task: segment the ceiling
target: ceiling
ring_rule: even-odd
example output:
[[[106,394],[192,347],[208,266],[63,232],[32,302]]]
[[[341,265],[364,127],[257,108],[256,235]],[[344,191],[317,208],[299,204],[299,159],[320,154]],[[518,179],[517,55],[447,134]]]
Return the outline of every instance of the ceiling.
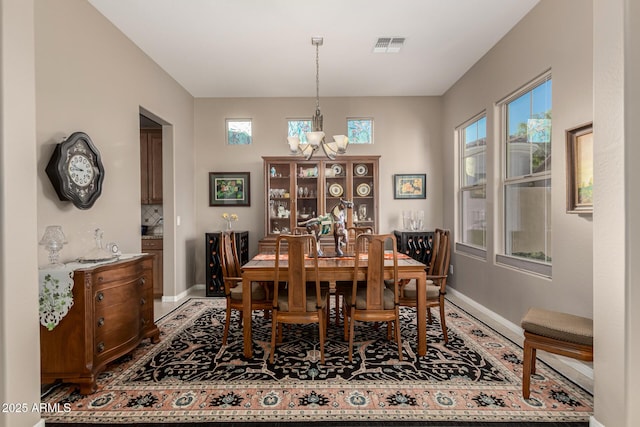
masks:
[[[324,43],[319,49],[320,96],[418,96],[441,95],[528,13],[539,0],[290,0],[89,0],[89,2],[190,93],[195,97],[315,97],[316,63],[311,37],[324,37]],[[373,47],[379,37],[405,37],[405,42],[399,53],[373,53]]]

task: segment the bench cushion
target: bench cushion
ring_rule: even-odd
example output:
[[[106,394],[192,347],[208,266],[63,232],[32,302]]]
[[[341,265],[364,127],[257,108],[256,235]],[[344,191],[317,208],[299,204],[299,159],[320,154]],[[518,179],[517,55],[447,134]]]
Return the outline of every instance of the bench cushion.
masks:
[[[535,308],[530,308],[521,321],[521,327],[526,331],[535,334],[562,341],[570,342],[584,345],[593,346],[593,321],[590,319],[566,313],[552,311],[533,307]]]

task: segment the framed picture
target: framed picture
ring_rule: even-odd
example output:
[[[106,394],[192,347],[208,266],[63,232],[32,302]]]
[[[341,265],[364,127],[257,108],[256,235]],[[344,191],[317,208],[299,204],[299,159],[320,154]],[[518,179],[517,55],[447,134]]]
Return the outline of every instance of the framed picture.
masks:
[[[210,202],[209,206],[224,206],[228,205],[241,206],[250,206],[250,172],[209,172]]]
[[[593,207],[593,126],[591,122],[586,124],[575,127],[566,131],[567,185],[567,213],[593,213]]]
[[[226,142],[230,145],[248,145],[252,144],[252,119],[226,119]]]
[[[373,144],[373,118],[347,118],[347,135],[350,144]]]
[[[426,174],[394,174],[394,199],[426,199]]]

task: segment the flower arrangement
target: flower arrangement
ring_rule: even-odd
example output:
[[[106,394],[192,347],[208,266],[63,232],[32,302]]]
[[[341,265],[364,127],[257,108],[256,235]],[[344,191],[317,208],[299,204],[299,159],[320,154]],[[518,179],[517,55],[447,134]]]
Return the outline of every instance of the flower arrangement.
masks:
[[[237,214],[233,213],[230,214],[225,212],[221,215],[222,217],[226,222],[226,230],[232,230],[231,223],[232,222],[238,221],[239,218]]]

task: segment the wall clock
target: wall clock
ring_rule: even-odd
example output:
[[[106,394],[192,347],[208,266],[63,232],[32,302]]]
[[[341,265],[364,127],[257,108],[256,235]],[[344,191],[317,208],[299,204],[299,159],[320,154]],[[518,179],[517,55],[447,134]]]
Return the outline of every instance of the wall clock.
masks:
[[[70,201],[80,209],[89,209],[100,196],[104,177],[104,169],[99,152],[87,134],[83,132],[75,132],[61,143],[57,144],[46,168],[46,172],[58,196],[61,201]]]

